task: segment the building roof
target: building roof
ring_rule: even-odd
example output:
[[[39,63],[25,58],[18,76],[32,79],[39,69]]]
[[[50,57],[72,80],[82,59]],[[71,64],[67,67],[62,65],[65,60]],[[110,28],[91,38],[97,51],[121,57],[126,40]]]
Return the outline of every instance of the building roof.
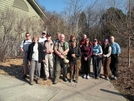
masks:
[[[29,3],[38,14],[41,18],[46,18],[48,21],[48,18],[47,17],[39,6],[35,0],[27,0]]]

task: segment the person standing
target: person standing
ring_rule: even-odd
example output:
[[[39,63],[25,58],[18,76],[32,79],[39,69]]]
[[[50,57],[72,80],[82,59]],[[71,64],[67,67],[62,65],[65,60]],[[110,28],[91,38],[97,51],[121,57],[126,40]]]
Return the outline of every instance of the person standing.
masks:
[[[80,50],[81,48],[82,50],[82,47],[86,42],[87,35],[85,34],[83,34],[83,36],[79,43]],[[81,67],[80,74],[83,74],[84,73],[84,69],[83,64],[84,66],[83,62],[84,62],[82,58],[81,59]]]
[[[39,43],[43,44],[47,39],[46,36],[47,32],[46,31],[42,31],[42,35],[39,39]],[[44,63],[42,61],[41,64],[41,72],[40,70],[41,74],[41,77],[45,77],[44,67]],[[44,52],[44,54],[45,54],[45,53]]]
[[[111,53],[111,57],[110,70],[111,68],[112,76],[111,77],[116,80],[117,79],[118,65],[118,59],[120,52],[121,54],[121,49],[118,43],[115,42],[115,40],[114,36],[111,36],[110,39],[110,43],[111,41],[110,45],[112,49]]]
[[[60,40],[59,41],[55,43],[54,50],[56,55],[55,56],[56,60],[55,63],[56,65],[54,71],[54,79],[53,83],[56,84],[57,83],[60,76],[61,68],[63,68],[63,79],[66,83],[67,81],[67,67],[68,63],[65,63],[64,59],[66,59],[69,49],[69,45],[68,44],[65,40],[65,35],[63,34],[60,35]]]
[[[53,55],[54,49],[53,51],[54,47],[54,44],[52,40],[51,41],[51,36],[48,32],[47,36],[47,40],[44,42],[43,46],[43,50],[45,53],[45,59],[44,68],[45,76],[45,80],[49,79],[47,78],[53,79],[53,66],[54,62],[53,64],[54,58],[53,60]]]
[[[36,34],[33,38],[33,43],[30,44],[28,48],[27,57],[27,58],[30,63],[30,73],[29,71],[30,77],[30,83],[29,81],[30,85],[31,85],[35,84],[33,83],[34,75],[36,78],[36,83],[39,83],[40,73],[41,66],[41,62],[45,62],[44,58],[43,49],[42,45],[38,42],[39,38]]]
[[[71,46],[69,47],[71,47],[68,54],[70,63],[70,81],[71,83],[73,78],[73,81],[77,83],[78,81],[79,71],[81,64],[81,54],[82,56],[81,51],[80,46],[79,48],[76,44],[76,40],[72,40],[71,42]]]
[[[103,75],[107,81],[108,79],[109,81],[109,71],[110,73],[109,69],[110,70],[111,56],[111,46],[109,44],[109,40],[107,39],[105,39],[103,44],[102,45],[102,52],[103,50],[102,61],[103,71]]]
[[[85,78],[89,79],[90,77],[89,73],[90,75],[90,67],[91,59],[93,48],[91,44],[90,43],[89,38],[86,38],[86,41],[84,45],[83,44],[81,51],[82,49],[82,54],[83,68],[83,74],[84,72],[83,78]]]
[[[102,55],[103,53],[101,45],[98,44],[98,40],[96,39],[94,39],[93,52],[93,67],[94,75],[96,79],[99,79],[100,75],[101,68],[101,64],[102,60],[101,62],[102,58]]]
[[[27,76],[28,72],[28,65],[29,67],[27,57],[28,46],[32,43],[31,37],[32,36],[28,33],[25,34],[26,39],[22,41],[20,46],[20,50],[23,54],[23,65],[24,73],[23,78],[24,80]]]

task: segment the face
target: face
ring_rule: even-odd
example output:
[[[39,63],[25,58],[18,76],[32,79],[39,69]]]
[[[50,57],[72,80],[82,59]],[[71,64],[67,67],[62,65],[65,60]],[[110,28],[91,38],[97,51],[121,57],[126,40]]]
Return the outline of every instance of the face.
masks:
[[[86,39],[87,37],[85,33],[83,36],[83,39]]]
[[[64,42],[65,37],[62,33],[60,36],[60,41],[63,42]]]
[[[72,37],[71,40],[75,40],[75,37]]]
[[[114,43],[112,42],[114,42],[114,37],[112,35],[110,38],[110,42]]]
[[[94,40],[94,44],[97,44],[98,42]]]
[[[75,47],[76,47],[76,42],[72,42],[72,46]]]
[[[51,36],[47,36],[47,40],[50,41],[51,40]]]
[[[38,37],[34,36],[33,38],[33,42],[38,42]]]
[[[26,36],[25,36],[28,41],[31,37],[30,34],[26,34]]]
[[[60,39],[60,34],[57,34],[57,38]]]
[[[86,39],[86,44],[90,43],[89,42],[89,39]]]
[[[45,33],[42,33],[42,36],[43,38],[47,36],[46,35]]]
[[[106,41],[105,40],[104,45],[107,45],[109,43]]]

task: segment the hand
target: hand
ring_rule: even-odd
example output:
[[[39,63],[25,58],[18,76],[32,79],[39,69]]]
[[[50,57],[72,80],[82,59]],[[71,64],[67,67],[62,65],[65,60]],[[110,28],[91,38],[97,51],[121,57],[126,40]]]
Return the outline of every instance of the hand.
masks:
[[[64,56],[62,55],[60,55],[60,58],[64,59]]]
[[[97,56],[96,52],[95,54],[94,52],[93,55]]]
[[[75,54],[71,54],[73,55],[71,56],[75,58],[76,57]]]
[[[107,56],[103,54],[103,57],[105,57]]]
[[[55,51],[51,50],[49,52],[50,54],[54,52]]]
[[[84,60],[87,61],[87,57],[85,57]]]
[[[62,51],[62,55],[66,55],[66,54],[65,50],[63,53]]]
[[[42,60],[43,63],[45,63],[45,60]]]

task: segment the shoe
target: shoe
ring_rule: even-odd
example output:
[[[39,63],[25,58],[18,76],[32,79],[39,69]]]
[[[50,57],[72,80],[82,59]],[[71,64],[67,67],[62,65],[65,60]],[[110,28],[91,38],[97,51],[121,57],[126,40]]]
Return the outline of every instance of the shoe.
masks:
[[[96,79],[99,79],[99,77],[96,77]]]
[[[24,74],[22,79],[26,79],[28,77],[26,76],[28,75]]]
[[[36,82],[38,84],[40,84],[39,79],[37,79]]]
[[[88,74],[86,78],[89,79],[90,77]]]
[[[67,78],[64,78],[64,81],[67,82]]]
[[[106,80],[110,80],[107,76],[106,79]]]
[[[31,82],[28,84],[32,85],[35,83]]]
[[[86,75],[84,73],[83,78],[86,78]]]
[[[111,78],[114,79],[114,75],[111,75]]]
[[[54,80],[53,84],[57,84],[58,81],[56,80]]]
[[[48,80],[48,77],[45,77],[44,80]]]
[[[72,83],[72,80],[70,80],[70,83]]]
[[[114,80],[117,80],[117,77],[114,77]]]
[[[74,80],[75,83],[78,83],[78,80]]]

